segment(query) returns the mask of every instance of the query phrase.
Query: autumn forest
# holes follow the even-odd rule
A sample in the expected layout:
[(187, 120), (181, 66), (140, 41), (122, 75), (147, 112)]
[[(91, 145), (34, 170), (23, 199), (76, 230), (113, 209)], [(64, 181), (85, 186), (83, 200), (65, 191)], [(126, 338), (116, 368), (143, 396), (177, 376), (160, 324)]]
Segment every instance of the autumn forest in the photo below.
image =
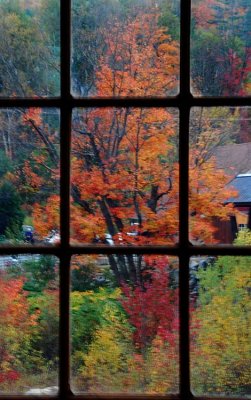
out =
[[(251, 176), (251, 162), (240, 167), (241, 159), (231, 165), (231, 158), (218, 157), (224, 149), (251, 148), (251, 107), (198, 107), (191, 110), (189, 132), (179, 132), (179, 109), (155, 107), (91, 107), (74, 109), (72, 115), (70, 211), (70, 236), (72, 245), (91, 244), (106, 246), (176, 245), (179, 241), (179, 204), (182, 200), (179, 183), (179, 141), (189, 133), (189, 238), (193, 245), (226, 244), (219, 227), (233, 227), (232, 220), (237, 221), (236, 229), (232, 232), (232, 245), (251, 245), (251, 211), (246, 208), (236, 211), (235, 202), (240, 193), (231, 183), (238, 174)], [(183, 267), (175, 256), (128, 254), (94, 254), (73, 256), (71, 262), (71, 387), (74, 393), (121, 393), (174, 394), (179, 392), (179, 269)], [(145, 98), (175, 96), (179, 93), (180, 48), (180, 6), (178, 0), (72, 0), (72, 47), (71, 76), (72, 94), (77, 97), (141, 97)], [(248, 396), (251, 392), (251, 289), (251, 256), (195, 256), (190, 259), (190, 324), (191, 380), (193, 392), (199, 395), (211, 394)], [(53, 247), (60, 243), (60, 138), (65, 134), (60, 127), (60, 111), (55, 108), (2, 108), (0, 112), (0, 245), (26, 245), (29, 254), (29, 246), (42, 245)], [(26, 393), (35, 388), (58, 387), (59, 261), (54, 255), (0, 255), (0, 393)], [(0, 97), (54, 98), (60, 95), (60, 12), (58, 0), (0, 0), (0, 72)], [(249, 0), (193, 0), (191, 32), (191, 92), (197, 96), (251, 96), (251, 7)]]

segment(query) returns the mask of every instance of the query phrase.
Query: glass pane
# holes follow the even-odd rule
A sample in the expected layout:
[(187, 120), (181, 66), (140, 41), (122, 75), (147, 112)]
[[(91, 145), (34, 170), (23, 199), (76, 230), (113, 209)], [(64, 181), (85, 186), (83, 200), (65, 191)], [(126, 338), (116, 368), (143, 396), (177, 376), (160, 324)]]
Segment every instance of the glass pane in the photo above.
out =
[(0, 291), (1, 295), (0, 312), (0, 393), (5, 394), (13, 393), (32, 394), (56, 394), (58, 381), (58, 338), (59, 316), (58, 260), (55, 256), (21, 254), (23, 255), (6, 255), (0, 256)]
[(0, 96), (20, 97), (55, 96), (59, 95), (59, 91), (60, 77), (59, 73), (60, 51), (60, 39), (59, 0), (50, 0), (30, 1), (18, 0), (14, 1), (10, 0), (2, 0), (0, 3), (0, 37), (2, 38), (0, 42)]
[[(191, 380), (193, 392), (199, 396), (209, 395), (226, 396), (242, 396), (247, 399), (251, 394), (251, 299), (250, 295), (251, 269), (251, 257), (232, 256), (210, 257), (192, 257), (190, 261), (191, 307)], [(251, 236), (250, 231), (246, 236), (246, 240), (251, 246)]]
[(55, 109), (48, 109), (31, 108), (27, 109), (1, 109), (0, 114), (0, 244), (32, 244), (55, 243), (60, 239), (56, 235), (59, 225), (59, 112)]
[(179, 75), (179, 0), (162, 0), (158, 2), (149, 0), (121, 0), (117, 1), (109, 0), (95, 0), (91, 2), (84, 0), (72, 0), (72, 11), (72, 91), (74, 95), (82, 97), (92, 96), (99, 97), (111, 96), (112, 97), (141, 96), (145, 97), (173, 95), (178, 94)]
[(224, 0), (212, 0), (208, 1), (200, 0), (192, 0), (192, 22), (191, 45), (191, 82), (192, 92), (197, 95), (220, 96), (228, 96), (230, 95), (243, 96), (251, 94), (251, 77), (250, 73), (251, 61), (250, 55), (251, 41), (251, 4), (249, 0), (238, 0), (234, 1)]
[(191, 113), (190, 128), (190, 225), (190, 240), (196, 244), (206, 244), (210, 243), (219, 244), (245, 244), (240, 241), (240, 231), (250, 230), (251, 226), (251, 127), (250, 122), (251, 108), (214, 108), (193, 108)]
[(133, 244), (137, 245), (146, 244), (175, 244), (178, 239), (178, 138), (177, 132), (178, 114), (175, 109), (103, 108), (101, 109), (76, 109), (73, 116), (72, 155), (71, 178), (72, 185), (71, 192), (71, 234), (72, 242), (76, 244), (86, 243), (125, 244)]
[(116, 255), (112, 254), (108, 256), (102, 255), (73, 256), (72, 263), (71, 324), (71, 335), (72, 340), (71, 353), (72, 390), (76, 393), (129, 393), (162, 394), (178, 392), (179, 369), (178, 342), (179, 325), (178, 308), (178, 258), (163, 256), (129, 255)]

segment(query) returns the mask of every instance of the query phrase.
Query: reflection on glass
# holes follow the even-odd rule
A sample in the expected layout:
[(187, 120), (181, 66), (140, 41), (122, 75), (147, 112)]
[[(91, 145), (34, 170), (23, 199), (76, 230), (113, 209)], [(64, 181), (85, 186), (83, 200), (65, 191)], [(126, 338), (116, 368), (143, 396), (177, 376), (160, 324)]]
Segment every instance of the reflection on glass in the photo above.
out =
[(240, 230), (250, 230), (251, 226), (251, 143), (250, 108), (193, 108), (191, 113), (190, 128), (190, 190), (189, 194), (190, 206), (190, 240), (196, 244), (215, 243), (238, 244), (237, 235)]
[(244, 96), (251, 94), (250, 58), (251, 36), (251, 5), (250, 1), (243, 0), (231, 1), (222, 0), (216, 1), (192, 0), (192, 7), (191, 53), (191, 84), (193, 93), (197, 95), (220, 96), (227, 96), (231, 95)]
[(0, 314), (0, 393), (5, 394), (15, 393), (30, 394), (56, 394), (58, 381), (58, 332), (59, 316), (58, 261), (54, 256), (33, 255), (23, 254), (21, 255), (6, 255), (0, 256), (0, 291), (1, 295)]
[(178, 236), (178, 188), (177, 111), (164, 109), (114, 108), (103, 108), (101, 109), (80, 109), (74, 111), (73, 119), (71, 182), (72, 182), (71, 227), (72, 240), (76, 243), (104, 243), (109, 245), (118, 244), (155, 244), (176, 243)]
[[(251, 394), (250, 390), (251, 364), (251, 331), (250, 327), (251, 319), (250, 274), (251, 262), (251, 257), (235, 257), (231, 256), (217, 257), (205, 257), (192, 257), (190, 261), (191, 305), (191, 380), (193, 393), (199, 396), (211, 395), (241, 396), (245, 397)], [(243, 244), (251, 244), (251, 234), (246, 232), (240, 232), (238, 240)]]
[(22, 0), (12, 1), (4, 0), (0, 2), (0, 35), (1, 39), (0, 44), (0, 96), (22, 97), (51, 96), (58, 96), (60, 79), (59, 70), (60, 42), (59, 0), (54, 0), (26, 1)]
[(72, 287), (71, 300), (71, 370), (72, 374), (71, 387), (75, 393), (142, 393), (155, 394), (178, 393), (178, 367), (179, 363), (178, 346), (179, 321), (178, 314), (178, 261), (175, 257), (136, 255), (116, 255), (112, 254), (108, 256), (102, 255), (73, 256), (71, 282)]
[(17, 244), (28, 244), (57, 243), (56, 236), (59, 225), (59, 112), (55, 109), (47, 109), (32, 108), (28, 109), (1, 109), (0, 114), (0, 243)]
[(92, 96), (110, 96), (115, 97), (138, 96), (149, 97), (153, 96), (176, 95), (178, 91), (179, 71), (179, 0), (173, 1), (158, 1), (140, 0), (129, 1), (97, 0), (90, 2), (74, 0), (72, 6), (72, 33), (73, 39), (72, 78), (72, 89), (74, 94), (81, 97)]

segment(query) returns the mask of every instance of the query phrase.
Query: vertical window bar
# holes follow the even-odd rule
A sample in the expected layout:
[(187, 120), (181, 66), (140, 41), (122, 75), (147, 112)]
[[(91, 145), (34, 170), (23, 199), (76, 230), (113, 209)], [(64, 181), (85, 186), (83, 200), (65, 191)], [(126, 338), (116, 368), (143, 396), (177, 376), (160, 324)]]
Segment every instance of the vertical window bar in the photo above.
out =
[(71, 122), (71, 106), (70, 83), (71, 23), (71, 0), (61, 0), (60, 4), (61, 26), (60, 24), (61, 40), (61, 106), (60, 110), (61, 114), (61, 123), (60, 138), (61, 148), (60, 183), (61, 181), (60, 190), (61, 199), (60, 216), (60, 230), (61, 234), (60, 255), (60, 328), (59, 332), (60, 342), (59, 367), (59, 380), (60, 398), (70, 392), (70, 381), (69, 352), (70, 332), (69, 325), (70, 267), (69, 237), (70, 215), (70, 144)]
[(189, 238), (188, 233), (189, 229), (188, 224), (188, 211), (189, 205), (188, 201), (189, 185), (188, 186), (189, 176), (188, 168), (189, 162), (189, 116), (191, 103), (190, 84), (190, 32), (191, 10), (191, 0), (181, 0), (181, 13), (180, 22), (181, 26), (180, 45), (180, 118), (179, 141), (180, 177), (179, 190), (180, 195), (179, 224), (180, 251), (179, 288), (180, 332), (180, 394), (182, 399), (189, 399), (190, 395), (189, 353), (189, 258), (188, 254)]

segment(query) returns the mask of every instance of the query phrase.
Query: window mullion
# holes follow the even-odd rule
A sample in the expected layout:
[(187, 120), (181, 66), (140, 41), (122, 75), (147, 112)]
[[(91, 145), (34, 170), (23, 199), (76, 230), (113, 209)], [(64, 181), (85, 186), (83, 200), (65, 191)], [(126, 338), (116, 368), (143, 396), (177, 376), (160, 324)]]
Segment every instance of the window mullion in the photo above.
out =
[(180, 192), (179, 234), (180, 245), (179, 274), (179, 299), (180, 321), (180, 389), (182, 398), (189, 399), (190, 387), (189, 358), (189, 253), (188, 249), (189, 245), (189, 237), (188, 232), (189, 228), (188, 223), (188, 190), (189, 192), (188, 183), (188, 166), (189, 152), (188, 148), (189, 112), (189, 106), (182, 105), (180, 108), (180, 189), (179, 194)]
[(70, 221), (70, 154), (71, 132), (71, 101), (70, 86), (71, 38), (71, 0), (61, 0), (60, 4), (61, 28), (61, 95), (60, 99), (61, 125), (60, 133), (61, 137), (60, 154), (61, 158), (60, 171), (60, 195), (61, 203), (60, 212), (60, 230), (61, 234), (60, 257), (60, 320), (59, 333), (60, 341), (59, 364), (59, 385), (60, 395), (66, 397), (70, 390), (70, 363), (69, 359), (70, 351), (70, 315), (69, 311), (70, 305), (70, 260), (69, 243)]
[(187, 250), (189, 245), (188, 210), (189, 206), (188, 199), (189, 188), (188, 184), (189, 178), (189, 173), (188, 169), (189, 161), (189, 117), (192, 98), (190, 91), (190, 34), (191, 12), (191, 0), (181, 0), (181, 14), (180, 21), (181, 27), (180, 34), (180, 93), (179, 97), (180, 101), (179, 151), (180, 175), (179, 197), (180, 195), (179, 216), (179, 221), (180, 227), (179, 232), (180, 250), (179, 288), (179, 300), (180, 322), (180, 395), (182, 399), (189, 399), (190, 395), (190, 379), (189, 356), (189, 254)]

